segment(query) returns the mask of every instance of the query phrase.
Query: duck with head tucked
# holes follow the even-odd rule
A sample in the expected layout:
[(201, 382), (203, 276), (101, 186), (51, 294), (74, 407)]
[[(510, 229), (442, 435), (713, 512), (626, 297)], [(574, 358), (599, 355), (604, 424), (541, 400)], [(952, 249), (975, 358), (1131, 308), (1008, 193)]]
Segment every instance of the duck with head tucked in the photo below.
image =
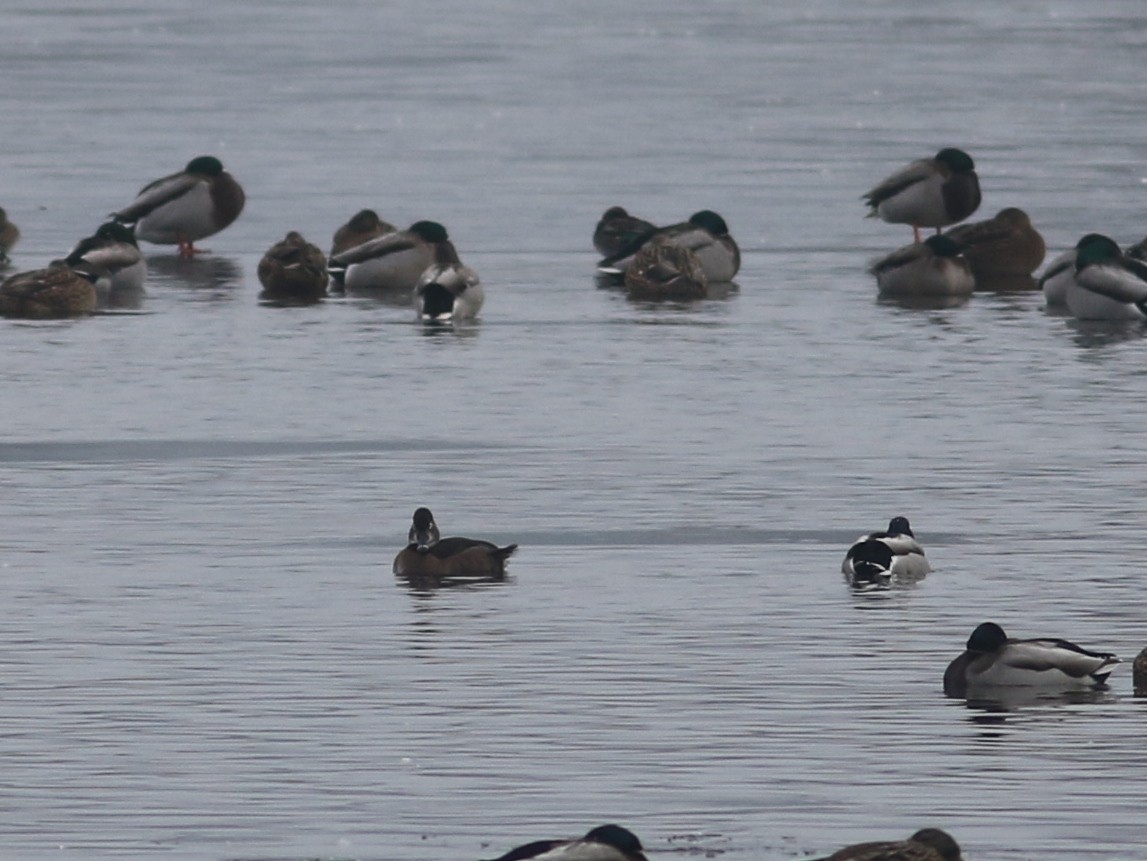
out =
[(729, 233), (728, 225), (720, 215), (711, 210), (702, 210), (693, 214), (687, 222), (656, 229), (639, 235), (615, 253), (602, 260), (599, 264), (598, 271), (607, 275), (624, 275), (643, 246), (655, 239), (667, 241), (686, 249), (695, 255), (708, 282), (731, 282), (739, 270), (741, 259), (739, 246)]
[(1007, 637), (1002, 627), (993, 622), (983, 622), (973, 631), (966, 644), (966, 650), (949, 664), (943, 678), (944, 693), (951, 698), (967, 698), (1008, 688), (1038, 688), (1061, 691), (1102, 687), (1120, 659), (1111, 653), (1092, 652), (1069, 641), (1053, 638), (1015, 639)]
[(981, 191), (973, 160), (966, 152), (955, 148), (943, 148), (934, 157), (916, 160), (895, 172), (861, 197), (870, 209), (867, 217), (878, 217), (886, 222), (912, 225), (915, 243), (920, 243), (920, 227), (941, 228), (964, 220), (977, 210), (981, 201)]
[(95, 285), (101, 306), (120, 306), (131, 303), (142, 295), (147, 271), (146, 263), (131, 229), (122, 223), (112, 221), (101, 225), (92, 236), (80, 240), (65, 259), (66, 263), (73, 266), (85, 264), (98, 275)]
[(1087, 320), (1147, 320), (1147, 263), (1126, 256), (1112, 238), (1098, 234), (1088, 234), (1077, 243), (1074, 276), (1065, 293), (1065, 303), (1075, 318)]
[[(915, 537), (907, 518), (898, 516), (891, 519), (887, 530), (862, 535), (850, 546), (842, 563), (842, 572), (852, 582), (857, 579), (862, 584), (874, 579), (879, 586), (884, 578), (879, 569), (885, 566), (889, 578), (893, 577), (908, 581), (919, 580), (929, 573), (931, 569), (922, 547)], [(874, 544), (883, 544), (888, 550), (891, 558), (885, 557)]]
[(637, 836), (624, 827), (614, 824), (607, 824), (591, 829), (583, 838), (539, 840), (514, 848), (493, 861), (647, 861), (642, 844)]
[(962, 861), (961, 851), (956, 841), (945, 831), (934, 828), (927, 828), (918, 831), (905, 841), (867, 842), (848, 846), (818, 861)]
[(700, 261), (693, 251), (674, 242), (671, 238), (658, 236), (645, 243), (635, 255), (624, 276), (624, 284), (630, 298), (643, 300), (658, 299), (687, 300), (704, 298), (708, 292), (708, 281)]
[(878, 289), (881, 295), (903, 297), (950, 297), (971, 295), (975, 288), (975, 280), (968, 262), (961, 254), (960, 246), (944, 235), (930, 237), (922, 243), (907, 245), (874, 262), (868, 271), (876, 277)]
[(432, 244), (433, 262), (420, 276), (414, 291), (414, 302), (419, 319), (428, 322), (441, 322), (466, 320), (475, 318), (484, 304), (484, 290), (475, 271), (461, 262), (453, 243), (449, 241), (443, 227), (439, 239)]
[(20, 236), (20, 232), (18, 228), (9, 218), (5, 210), (0, 207), (0, 266), (6, 265), (9, 261), (8, 252), (16, 243)]
[(978, 283), (1014, 277), (1024, 277), (1030, 281), (1030, 275), (1041, 265), (1046, 253), (1046, 245), (1041, 235), (1033, 226), (1028, 215), (1020, 208), (1010, 207), (1001, 210), (991, 219), (959, 225), (948, 230), (943, 234), (960, 246), (962, 254), (969, 264)]
[(382, 220), (373, 209), (363, 209), (350, 218), (346, 223), (339, 227), (333, 235), (330, 253), (331, 256), (335, 255), (382, 235), (395, 232), (396, 228), (392, 225)]
[(606, 210), (597, 224), (593, 236), (594, 248), (604, 257), (610, 257), (634, 241), (637, 237), (654, 232), (657, 228), (653, 223), (631, 215), (622, 206), (613, 206)]
[(235, 221), (244, 208), (245, 196), (243, 189), (215, 156), (201, 156), (191, 160), (183, 170), (156, 180), (143, 187), (132, 203), (112, 216), (118, 222), (133, 225), (136, 238), (160, 245), (177, 245), (181, 256), (190, 257), (199, 252), (194, 246), (195, 241), (217, 233)]
[(310, 243), (297, 231), (289, 231), (284, 239), (273, 245), (261, 259), (256, 272), (263, 288), (260, 299), (284, 302), (315, 303), (325, 296), (328, 279), (325, 256), (320, 248)]
[(52, 261), (48, 268), (13, 274), (0, 285), (0, 316), (24, 319), (60, 319), (93, 314), (97, 308), (97, 294), (95, 283), (99, 277), (99, 272), (84, 260), (72, 265), (62, 260)]
[(387, 233), (330, 256), (328, 264), (332, 277), (341, 282), (350, 290), (395, 293), (409, 297), (418, 285), (423, 273), (441, 258), (449, 258), (451, 251), (456, 258), (452, 243), (439, 249), (440, 245), (450, 242), (446, 229), (438, 222), (423, 220), (414, 223), (406, 230)]
[(499, 578), (504, 577), (506, 560), (517, 550), (517, 543), (500, 547), (489, 541), (460, 537), (441, 538), (439, 529), (430, 510), (421, 506), (414, 513), (406, 547), (397, 554), (393, 564), (394, 574), (411, 578), (462, 578), (466, 577)]

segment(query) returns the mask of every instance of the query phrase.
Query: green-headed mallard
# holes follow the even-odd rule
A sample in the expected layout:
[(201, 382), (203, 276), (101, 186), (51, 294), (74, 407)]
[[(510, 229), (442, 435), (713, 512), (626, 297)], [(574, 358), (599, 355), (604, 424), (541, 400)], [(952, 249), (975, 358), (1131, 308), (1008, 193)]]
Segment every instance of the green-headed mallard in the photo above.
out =
[(955, 148), (944, 148), (933, 157), (914, 161), (892, 174), (861, 197), (870, 208), (869, 217), (878, 217), (887, 222), (908, 224), (913, 227), (915, 243), (920, 243), (920, 227), (939, 228), (960, 222), (976, 211), (981, 201), (981, 192), (973, 160), (966, 152)]
[(134, 225), (135, 237), (158, 245), (178, 245), (181, 256), (191, 256), (198, 252), (193, 242), (218, 232), (234, 222), (244, 208), (245, 195), (241, 187), (218, 159), (212, 156), (201, 156), (191, 160), (183, 170), (156, 180), (145, 186), (130, 205), (112, 215), (115, 220)]

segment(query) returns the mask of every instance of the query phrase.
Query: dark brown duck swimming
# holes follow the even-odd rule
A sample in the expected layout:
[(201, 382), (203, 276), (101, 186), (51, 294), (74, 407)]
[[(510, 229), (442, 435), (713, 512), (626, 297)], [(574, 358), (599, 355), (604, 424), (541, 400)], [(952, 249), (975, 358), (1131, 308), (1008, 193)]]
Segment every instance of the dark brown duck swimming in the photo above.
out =
[(933, 828), (927, 828), (916, 832), (908, 840), (887, 842), (871, 842), (852, 845), (841, 849), (821, 861), (961, 861), (961, 851), (955, 840), (945, 831)]
[(417, 578), (479, 577), (499, 578), (505, 575), (505, 562), (517, 549), (517, 543), (500, 547), (488, 541), (459, 537), (442, 538), (430, 510), (421, 506), (414, 513), (407, 546), (397, 554), (392, 567), (396, 575)]

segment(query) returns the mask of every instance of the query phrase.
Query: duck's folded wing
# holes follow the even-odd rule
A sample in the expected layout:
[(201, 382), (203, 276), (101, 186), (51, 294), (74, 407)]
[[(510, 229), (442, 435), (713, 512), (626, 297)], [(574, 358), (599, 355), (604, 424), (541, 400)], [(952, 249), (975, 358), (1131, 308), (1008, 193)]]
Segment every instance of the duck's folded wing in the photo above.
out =
[[(871, 263), (869, 269), (870, 274), (877, 275), (887, 271), (893, 270), (913, 262), (922, 256), (922, 246), (914, 244), (902, 247)], [(874, 534), (869, 537), (880, 537)]]
[(988, 220), (954, 227), (946, 231), (945, 235), (958, 244), (966, 248), (980, 244), (1003, 241), (1011, 238), (1015, 234), (1013, 230), (993, 220)]
[(377, 237), (331, 256), (330, 261), (335, 264), (347, 266), (356, 263), (397, 253), (414, 248), (416, 243), (410, 236), (402, 232), (394, 232)]
[(482, 547), (493, 551), (498, 549), (496, 545), (491, 542), (487, 541), (462, 537), (448, 537), (436, 542), (429, 550), (435, 556), (441, 558), (447, 558), (476, 547)]
[(1007, 665), (1020, 669), (1043, 671), (1056, 669), (1075, 678), (1081, 678), (1099, 672), (1120, 661), (1114, 654), (1091, 652), (1073, 643), (1058, 639), (1033, 639), (1010, 642), (1006, 648), (1003, 658)]
[(900, 170), (894, 173), (861, 197), (870, 206), (875, 208), (883, 201), (898, 194), (909, 187), (923, 181), (936, 174), (937, 166), (933, 159), (920, 159), (909, 164)]
[(635, 254), (642, 246), (656, 235), (669, 228), (653, 228), (637, 233), (631, 237), (627, 243), (614, 254), (602, 259), (598, 265), (598, 269), (610, 269), (618, 263)]
[(185, 194), (202, 181), (203, 177), (181, 172), (155, 181), (144, 187), (134, 201), (127, 207), (112, 214), (116, 220), (124, 222), (134, 222), (144, 217), (159, 207)]
[(535, 858), (567, 842), (562, 840), (539, 840), (516, 848), (499, 857), (493, 861), (524, 861)]
[(1141, 304), (1147, 302), (1147, 281), (1137, 273), (1122, 265), (1096, 264), (1085, 268), (1075, 276), (1079, 284), (1092, 292), (1122, 303)]

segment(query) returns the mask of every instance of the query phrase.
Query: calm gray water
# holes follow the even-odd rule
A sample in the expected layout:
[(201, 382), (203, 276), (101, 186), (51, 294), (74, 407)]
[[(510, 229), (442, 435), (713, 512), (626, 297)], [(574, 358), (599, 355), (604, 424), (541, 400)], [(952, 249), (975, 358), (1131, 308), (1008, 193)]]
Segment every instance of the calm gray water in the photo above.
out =
[[(1147, 232), (1147, 22), (1140, 2), (882, 3), (629, 2), (173, 2), (16, 0), (3, 15), (4, 207), (25, 232), (14, 265), (32, 269), (57, 256), (146, 183), (202, 153), (216, 153), (248, 189), (247, 212), (190, 264), (151, 246), (149, 292), (139, 312), (54, 324), (3, 323), (1, 469), (5, 526), (0, 538), (0, 856), (25, 859), (476, 859), (536, 837), (574, 835), (607, 820), (632, 827), (654, 858), (787, 859), (932, 825), (950, 829), (972, 859), (1146, 859), (1144, 712), (1124, 667), (1098, 696), (985, 711), (942, 697), (940, 676), (977, 622), (994, 618), (1016, 636), (1059, 635), (1130, 658), (1147, 643), (1142, 565), (1147, 346), (1142, 327), (1086, 327), (1045, 311), (1037, 295), (978, 295), (958, 309), (920, 310), (879, 303), (865, 263), (908, 239), (908, 228), (864, 220), (859, 195), (901, 163), (954, 144), (977, 158), (987, 216), (1010, 204), (1027, 208), (1055, 253), (1092, 229), (1129, 243)], [(427, 333), (404, 310), (354, 298), (296, 310), (260, 307), (254, 264), (290, 228), (325, 246), (336, 226), (364, 205), (397, 222), (440, 219), (488, 288), (483, 320), (465, 330)], [(590, 232), (602, 209), (616, 202), (660, 223), (717, 208), (746, 249), (739, 294), (689, 306), (640, 306), (594, 284)], [(505, 584), (417, 592), (395, 581), (389, 567), (420, 504), (432, 506), (444, 530), (522, 544)], [(923, 583), (876, 596), (849, 594), (837, 571), (847, 543), (897, 513), (909, 515), (936, 568)]]

